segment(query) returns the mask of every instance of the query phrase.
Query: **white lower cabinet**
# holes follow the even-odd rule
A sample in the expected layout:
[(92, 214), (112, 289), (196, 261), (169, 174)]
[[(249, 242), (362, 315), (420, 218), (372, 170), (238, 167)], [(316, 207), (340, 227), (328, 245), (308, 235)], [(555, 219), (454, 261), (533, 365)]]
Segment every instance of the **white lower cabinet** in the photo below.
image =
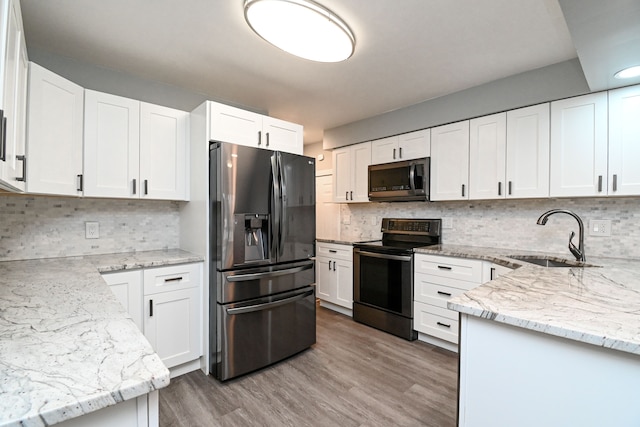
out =
[(414, 329), (419, 332), (419, 339), (457, 352), (458, 336), (458, 312), (447, 309), (447, 300), (491, 280), (492, 267), (491, 263), (484, 261), (424, 254), (416, 254), (414, 262)]
[(192, 263), (179, 265), (103, 274), (105, 280), (133, 318), (165, 365), (170, 368), (198, 359), (202, 354), (202, 324), (201, 297), (202, 263)]
[(321, 300), (321, 305), (347, 315), (351, 315), (353, 304), (353, 250), (351, 245), (336, 244), (330, 243), (317, 243), (316, 250), (317, 297)]

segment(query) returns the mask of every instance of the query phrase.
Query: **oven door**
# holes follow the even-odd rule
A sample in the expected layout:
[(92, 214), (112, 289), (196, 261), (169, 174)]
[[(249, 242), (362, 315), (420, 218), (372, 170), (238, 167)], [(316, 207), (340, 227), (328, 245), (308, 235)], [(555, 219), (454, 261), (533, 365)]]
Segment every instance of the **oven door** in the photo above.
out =
[(354, 302), (402, 316), (408, 318), (412, 318), (413, 286), (413, 254), (386, 253), (383, 249), (372, 249), (354, 248)]

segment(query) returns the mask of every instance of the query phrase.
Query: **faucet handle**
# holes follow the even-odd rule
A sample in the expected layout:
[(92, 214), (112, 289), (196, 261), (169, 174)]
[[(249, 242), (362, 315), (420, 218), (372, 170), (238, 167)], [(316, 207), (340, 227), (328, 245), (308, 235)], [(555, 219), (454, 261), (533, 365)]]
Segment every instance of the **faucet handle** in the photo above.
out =
[(583, 255), (581, 251), (573, 244), (572, 240), (576, 233), (572, 231), (569, 238), (569, 242), (568, 247), (570, 251), (575, 257), (577, 261), (581, 261)]

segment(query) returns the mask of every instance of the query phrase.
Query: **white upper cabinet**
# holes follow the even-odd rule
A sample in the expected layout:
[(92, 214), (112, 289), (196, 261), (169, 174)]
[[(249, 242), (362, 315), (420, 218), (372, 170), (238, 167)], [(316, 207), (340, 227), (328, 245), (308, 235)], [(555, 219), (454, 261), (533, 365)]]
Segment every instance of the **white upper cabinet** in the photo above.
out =
[(209, 102), (210, 114), (210, 139), (212, 140), (262, 148), (299, 154), (303, 154), (303, 127), (300, 125), (214, 102)]
[(469, 159), (469, 199), (499, 199), (505, 197), (506, 190), (505, 186), (506, 164), (506, 112), (470, 120)]
[(19, 0), (5, 0), (0, 2), (0, 29), (3, 35), (0, 39), (0, 78), (2, 84), (0, 102), (1, 100), (0, 133), (0, 186), (13, 191), (23, 191), (25, 187), (25, 142), (26, 108), (28, 61)]
[(430, 155), (430, 130), (426, 129), (372, 141), (371, 152), (371, 164), (381, 164), (399, 161), (409, 160), (427, 157)]
[(450, 200), (468, 200), (469, 174), (469, 120), (436, 127), (431, 129), (431, 201)]
[(86, 89), (85, 94), (84, 169), (84, 195), (94, 197), (139, 198), (181, 200), (187, 199), (186, 190), (186, 156), (188, 133), (188, 113), (164, 107), (143, 103), (139, 101)]
[(398, 148), (399, 136), (393, 136), (372, 141), (371, 144), (371, 165), (388, 163), (390, 162), (399, 161), (398, 152)]
[(550, 118), (549, 103), (546, 103), (509, 111), (506, 114), (507, 121), (506, 128), (507, 137), (506, 146), (506, 186), (504, 190), (507, 198), (536, 198), (549, 196), (549, 180)]
[(155, 199), (178, 200), (184, 200), (188, 199), (186, 192), (187, 160), (187, 149), (189, 113), (174, 109), (142, 102), (140, 106), (140, 169), (141, 197)]
[(139, 176), (140, 101), (90, 90), (85, 90), (85, 97), (84, 180), (84, 196), (97, 197), (138, 198), (140, 193)]
[(640, 86), (633, 86), (609, 91), (609, 146), (608, 195), (640, 195)]
[(334, 171), (334, 202), (340, 203), (363, 202), (368, 202), (368, 167), (371, 163), (371, 142), (366, 142), (333, 150), (332, 156)]
[(425, 129), (399, 135), (398, 148), (399, 160), (409, 160), (427, 157), (430, 157), (431, 147), (430, 141), (431, 135), (430, 129)]
[(550, 184), (550, 197), (591, 196), (605, 195), (607, 191), (607, 139), (608, 135), (607, 126), (607, 92), (602, 92), (551, 102)]
[(83, 88), (36, 64), (31, 62), (29, 76), (28, 139), (27, 154), (28, 163), (26, 189), (28, 193), (34, 193), (76, 196), (82, 194), (81, 184), (83, 171), (83, 134), (84, 92)]

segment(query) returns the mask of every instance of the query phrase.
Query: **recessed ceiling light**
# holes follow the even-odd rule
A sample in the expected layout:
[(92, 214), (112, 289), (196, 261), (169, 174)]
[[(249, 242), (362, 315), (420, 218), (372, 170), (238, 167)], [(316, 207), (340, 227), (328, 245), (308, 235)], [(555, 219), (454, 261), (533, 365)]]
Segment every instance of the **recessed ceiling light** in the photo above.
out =
[(261, 37), (273, 45), (289, 53), (305, 59), (322, 62), (339, 62), (347, 59), (353, 54), (355, 46), (355, 38), (348, 26), (340, 18), (330, 11), (317, 3), (307, 0), (245, 0), (244, 7), (245, 19), (252, 29)]
[(626, 79), (640, 76), (640, 65), (636, 66), (634, 66), (623, 69), (614, 74), (614, 77), (618, 79)]

